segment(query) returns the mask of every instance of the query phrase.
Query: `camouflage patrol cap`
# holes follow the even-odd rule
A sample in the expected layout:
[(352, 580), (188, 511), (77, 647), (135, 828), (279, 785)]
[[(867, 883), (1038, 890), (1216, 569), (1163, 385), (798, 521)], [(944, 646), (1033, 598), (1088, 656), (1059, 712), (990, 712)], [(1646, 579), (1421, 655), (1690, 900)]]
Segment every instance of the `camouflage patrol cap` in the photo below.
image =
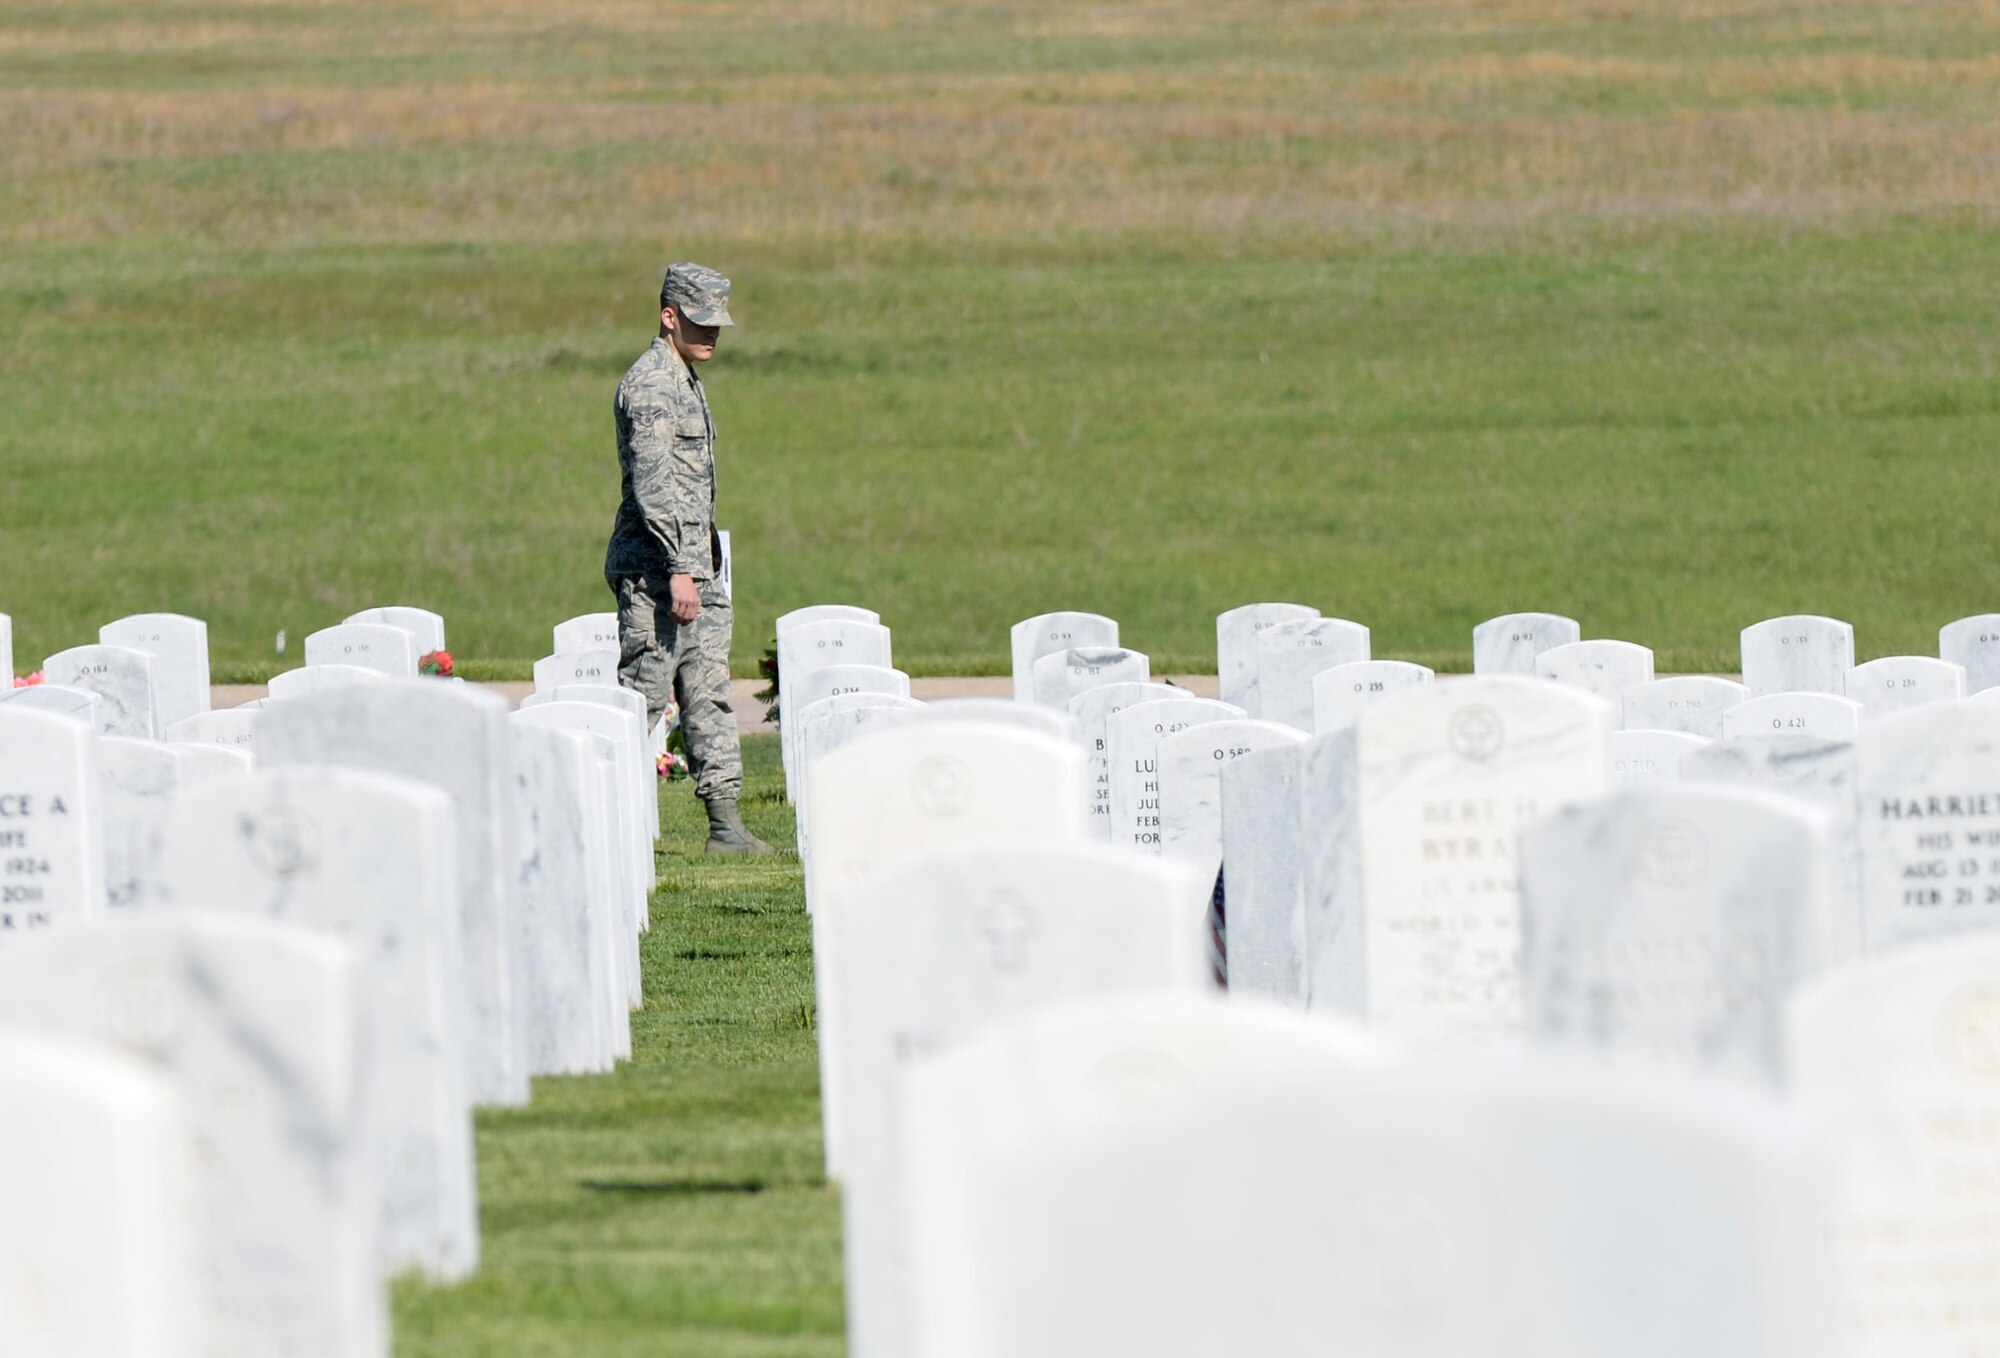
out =
[(734, 324), (727, 310), (731, 281), (721, 273), (697, 264), (683, 262), (672, 264), (666, 272), (661, 291), (661, 306), (674, 305), (687, 320), (697, 325), (730, 326)]

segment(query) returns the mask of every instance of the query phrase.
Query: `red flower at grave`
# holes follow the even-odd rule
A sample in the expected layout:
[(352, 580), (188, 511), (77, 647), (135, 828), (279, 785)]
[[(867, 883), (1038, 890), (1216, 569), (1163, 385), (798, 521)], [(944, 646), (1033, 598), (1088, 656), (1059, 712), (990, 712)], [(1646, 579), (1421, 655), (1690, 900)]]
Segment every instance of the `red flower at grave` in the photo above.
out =
[(446, 650), (440, 649), (424, 654), (420, 659), (419, 664), (420, 674), (443, 677), (452, 677), (454, 672), (453, 656)]
[(684, 756), (672, 751), (660, 753), (657, 761), (658, 777), (670, 781), (683, 781), (692, 775)]
[(38, 670), (32, 673), (15, 677), (13, 681), (13, 687), (20, 688), (43, 684), (43, 672)]

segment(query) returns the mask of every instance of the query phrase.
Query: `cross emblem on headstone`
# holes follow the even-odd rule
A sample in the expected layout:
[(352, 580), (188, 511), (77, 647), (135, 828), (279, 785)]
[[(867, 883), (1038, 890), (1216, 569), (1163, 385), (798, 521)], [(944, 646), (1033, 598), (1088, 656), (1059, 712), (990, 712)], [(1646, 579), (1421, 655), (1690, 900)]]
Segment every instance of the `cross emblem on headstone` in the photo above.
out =
[(1038, 930), (1036, 914), (1012, 893), (1003, 891), (994, 895), (980, 911), (977, 920), (978, 931), (988, 945), (990, 961), (995, 971), (1005, 973), (1019, 971), (1026, 965), (1027, 943)]

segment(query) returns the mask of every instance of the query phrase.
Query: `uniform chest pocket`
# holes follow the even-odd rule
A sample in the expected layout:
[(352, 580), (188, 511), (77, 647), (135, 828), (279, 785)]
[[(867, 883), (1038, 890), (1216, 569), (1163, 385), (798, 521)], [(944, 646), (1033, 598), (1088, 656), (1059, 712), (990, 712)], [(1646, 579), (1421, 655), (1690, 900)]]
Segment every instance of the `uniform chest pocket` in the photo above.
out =
[(709, 426), (698, 409), (691, 412), (675, 414), (671, 419), (671, 449), (673, 460), (687, 472), (705, 476), (709, 474), (712, 464)]

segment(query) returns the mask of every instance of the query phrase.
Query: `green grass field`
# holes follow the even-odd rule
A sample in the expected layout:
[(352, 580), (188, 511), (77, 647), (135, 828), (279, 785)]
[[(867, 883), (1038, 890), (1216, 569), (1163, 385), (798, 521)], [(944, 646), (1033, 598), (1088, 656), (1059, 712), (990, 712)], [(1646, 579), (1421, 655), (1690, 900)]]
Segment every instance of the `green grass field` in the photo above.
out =
[(1774, 0), (1302, 0), (517, 2), (323, 5), (272, 0), (12, 3), (0, 24), (0, 594), (24, 668), (127, 611), (174, 608), (209, 620), (218, 678), (254, 678), (298, 662), (298, 638), (362, 605), (400, 601), (438, 608), (475, 677), (524, 676), (556, 619), (608, 604), (598, 569), (616, 492), (609, 403), (616, 377), (647, 342), (662, 265), (696, 257), (734, 275), (739, 325), (708, 374), (722, 436), (722, 516), (740, 543), (737, 671), (748, 674), (778, 612), (813, 601), (867, 602), (895, 626), (898, 662), (917, 672), (999, 671), (1011, 621), (1054, 606), (1109, 611), (1163, 671), (1211, 668), (1215, 612), (1257, 598), (1300, 599), (1373, 626), (1376, 653), (1463, 667), (1472, 623), (1504, 608), (1552, 608), (1657, 649), (1662, 669), (1729, 668), (1739, 626), (1782, 611), (1828, 611), (1856, 622), (1862, 655), (1933, 649), (1940, 623), (1999, 605), (1995, 304), (2000, 302), (2000, 9), (1989, 2), (1799, 4)]
[[(395, 1313), (397, 1358), (654, 1358), (658, 1355), (782, 1358), (843, 1352), (837, 1196), (822, 1179), (809, 933), (797, 859), (713, 862), (698, 856), (706, 824), (687, 784), (662, 792), (661, 885), (652, 902), (654, 929), (642, 939), (648, 1002), (634, 1022), (635, 1060), (612, 1076), (538, 1080), (529, 1109), (481, 1114), (478, 1139), (484, 1260), (477, 1277), (457, 1288), (401, 1287)], [(774, 736), (747, 741), (746, 817), (759, 834), (790, 844)]]

